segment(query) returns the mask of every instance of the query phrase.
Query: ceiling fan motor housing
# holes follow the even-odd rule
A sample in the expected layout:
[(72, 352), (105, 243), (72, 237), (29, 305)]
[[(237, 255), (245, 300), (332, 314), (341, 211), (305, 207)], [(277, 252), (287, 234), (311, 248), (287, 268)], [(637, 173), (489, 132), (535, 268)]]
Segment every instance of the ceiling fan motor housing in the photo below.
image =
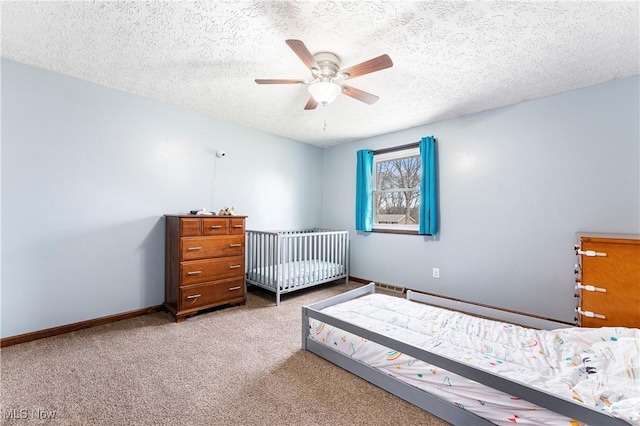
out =
[(317, 63), (319, 67), (317, 77), (324, 77), (335, 78), (337, 74), (340, 69), (340, 58), (336, 55), (330, 52), (318, 52), (313, 56)]

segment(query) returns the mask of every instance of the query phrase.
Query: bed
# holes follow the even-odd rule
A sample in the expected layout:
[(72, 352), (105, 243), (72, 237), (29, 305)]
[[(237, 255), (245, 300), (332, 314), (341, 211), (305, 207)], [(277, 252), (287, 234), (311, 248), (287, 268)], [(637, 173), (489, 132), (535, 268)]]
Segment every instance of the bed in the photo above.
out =
[(280, 305), (280, 296), (286, 293), (341, 279), (348, 283), (349, 269), (349, 244), (348, 231), (315, 229), (279, 231), (265, 231), (247, 230), (245, 242), (246, 248), (246, 282), (276, 293), (276, 305)]
[[(632, 328), (577, 328), (569, 324), (502, 311), (491, 311), (492, 316), (502, 320), (490, 320), (476, 315), (487, 315), (489, 308), (468, 306), (458, 302), (449, 302), (445, 309), (434, 305), (434, 297), (408, 291), (407, 299), (375, 293), (374, 283), (302, 308), (302, 347), (453, 424), (618, 425), (640, 425), (640, 330)], [(474, 316), (457, 312), (472, 307)], [(513, 323), (530, 325), (539, 329), (520, 326)]]

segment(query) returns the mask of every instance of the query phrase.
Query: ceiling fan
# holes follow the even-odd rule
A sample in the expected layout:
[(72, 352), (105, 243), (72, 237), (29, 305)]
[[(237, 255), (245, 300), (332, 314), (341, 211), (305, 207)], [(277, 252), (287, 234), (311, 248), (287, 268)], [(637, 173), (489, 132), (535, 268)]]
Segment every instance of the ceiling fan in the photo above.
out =
[(346, 80), (388, 68), (394, 65), (389, 56), (385, 54), (345, 69), (340, 69), (340, 58), (332, 52), (320, 52), (312, 55), (301, 40), (289, 39), (285, 41), (310, 70), (313, 76), (313, 80), (277, 79), (256, 79), (255, 82), (259, 84), (309, 84), (308, 90), (311, 96), (303, 109), (308, 110), (313, 110), (320, 104), (325, 105), (334, 101), (340, 93), (369, 104), (375, 103), (379, 97), (343, 83)]

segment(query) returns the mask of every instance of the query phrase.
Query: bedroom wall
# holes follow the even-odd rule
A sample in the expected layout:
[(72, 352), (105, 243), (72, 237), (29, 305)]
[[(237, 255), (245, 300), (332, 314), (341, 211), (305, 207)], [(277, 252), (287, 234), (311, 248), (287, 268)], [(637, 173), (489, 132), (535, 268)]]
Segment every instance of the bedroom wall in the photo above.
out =
[[(324, 226), (349, 229), (351, 237), (351, 275), (358, 277), (571, 321), (575, 306), (573, 265), (577, 262), (573, 250), (577, 231), (628, 233), (640, 233), (640, 78), (634, 77), (462, 117), (325, 149), (323, 187), (332, 189), (324, 192)], [(356, 150), (365, 148), (378, 149), (415, 142), (427, 134), (437, 137), (440, 225), (437, 237), (354, 232)], [(440, 267), (440, 279), (432, 278), (432, 267)]]
[[(321, 173), (322, 151), (317, 147), (225, 122), (195, 112), (3, 59), (2, 64), (2, 130), (1, 175), (2, 266), (1, 335), (6, 337), (161, 304), (164, 296), (164, 214), (207, 208), (217, 210), (224, 206), (236, 206), (236, 213), (248, 215), (247, 228), (264, 230), (321, 225)], [(216, 160), (215, 152), (220, 149), (228, 154), (223, 160)]]

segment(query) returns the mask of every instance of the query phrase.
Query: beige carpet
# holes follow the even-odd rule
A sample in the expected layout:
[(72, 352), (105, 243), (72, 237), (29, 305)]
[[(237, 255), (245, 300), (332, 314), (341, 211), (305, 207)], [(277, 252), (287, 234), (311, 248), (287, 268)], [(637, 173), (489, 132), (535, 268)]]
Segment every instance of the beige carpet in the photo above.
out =
[[(73, 425), (362, 425), (445, 425), (448, 424), (316, 356), (300, 350), (301, 307), (360, 285), (333, 284), (283, 296), (281, 307), (275, 307), (273, 294), (256, 289), (250, 290), (245, 306), (214, 310), (195, 316), (178, 325), (162, 312), (1, 349), (1, 403), (3, 424), (35, 423), (34, 414), (55, 412), (55, 418), (39, 423)], [(17, 423), (6, 418), (11, 414), (28, 418)]]

